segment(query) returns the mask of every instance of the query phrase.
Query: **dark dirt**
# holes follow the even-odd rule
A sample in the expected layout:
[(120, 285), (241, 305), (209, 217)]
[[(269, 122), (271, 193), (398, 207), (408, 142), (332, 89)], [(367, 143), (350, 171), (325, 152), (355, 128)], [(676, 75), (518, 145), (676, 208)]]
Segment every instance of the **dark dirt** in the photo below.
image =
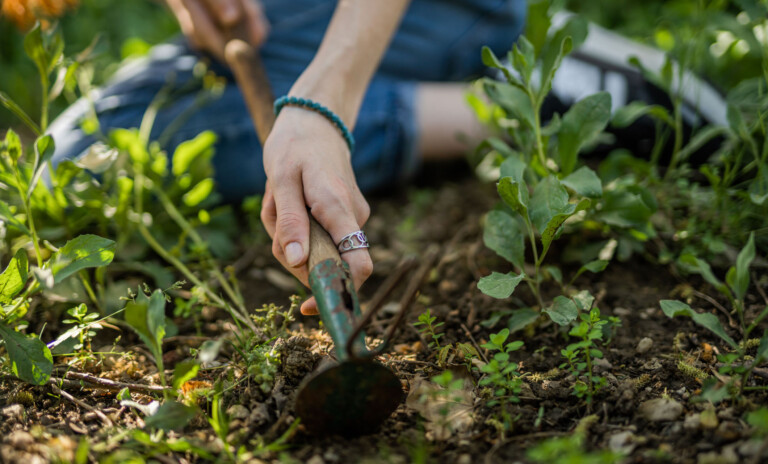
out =
[[(603, 314), (620, 317), (621, 323), (596, 370), (609, 381), (590, 408), (571, 393), (572, 377), (557, 369), (562, 361), (559, 350), (571, 342), (553, 323), (542, 323), (529, 333), (517, 332), (511, 338), (525, 341), (525, 347), (514, 355), (526, 376), (520, 403), (511, 408), (514, 426), (503, 441), (492, 424), (493, 410), (486, 406), (479, 387), (470, 392), (473, 419), (468, 427), (443, 439), (435, 439), (422, 415), (403, 402), (376, 434), (353, 439), (309, 437), (300, 426), (289, 438), (290, 447), (283, 453), (295, 460), (314, 464), (357, 462), (413, 462), (424, 454), (429, 462), (525, 462), (525, 450), (544, 439), (568, 434), (578, 426), (587, 431), (588, 449), (620, 448), (630, 452), (626, 462), (767, 462), (768, 454), (750, 439), (750, 429), (742, 419), (744, 412), (767, 401), (764, 393), (752, 392), (742, 404), (718, 403), (713, 420), (702, 421), (701, 412), (712, 406), (688, 401), (701, 390), (702, 379), (682, 373), (678, 367), (679, 360), (710, 373), (716, 362), (712, 351), (726, 350), (722, 343), (687, 320), (669, 320), (661, 311), (658, 300), (688, 295), (691, 288), (715, 295), (698, 280), (684, 281), (665, 268), (635, 255), (630, 263), (612, 263), (604, 273), (581, 277), (576, 287), (590, 290)], [(476, 286), (477, 279), (506, 265), (482, 244), (481, 218), (497, 201), (494, 188), (474, 180), (459, 180), (427, 189), (372, 200), (373, 214), (367, 229), (377, 270), (360, 295), (365, 303), (407, 253), (421, 254), (430, 243), (441, 245), (440, 261), (421, 290), (390, 349), (379, 361), (398, 374), (406, 394), (420, 378), (440, 374), (436, 353), (412, 326), (417, 316), (428, 308), (443, 322), (441, 344), (460, 342), (481, 344), (502, 327), (490, 329), (480, 325), (496, 311), (510, 309), (514, 300), (500, 301), (481, 294)], [(108, 443), (111, 433), (97, 414), (54, 395), (50, 387), (31, 387), (9, 380), (1, 380), (0, 393), (0, 462), (29, 464), (72, 458), (82, 436), (92, 439), (92, 456), (119, 448), (119, 442)], [(272, 389), (266, 393), (250, 382), (240, 383), (224, 397), (232, 420), (231, 439), (247, 440), (261, 434), (268, 443), (286, 431), (293, 420), (292, 401), (303, 378), (327, 360), (333, 344), (314, 318), (297, 317), (292, 336), (276, 341), (283, 362)], [(255, 252), (252, 264), (240, 276), (250, 308), (270, 302), (286, 302), (293, 284), (270, 257), (268, 245)], [(121, 344), (128, 348), (129, 356), (112, 355), (100, 362), (73, 364), (72, 369), (118, 380), (157, 385), (157, 373), (133, 336), (123, 331)], [(201, 335), (190, 329), (166, 343), (166, 370), (190, 356), (190, 350), (207, 338), (225, 335), (232, 329), (222, 314), (204, 314)], [(140, 415), (118, 404), (114, 391), (89, 388), (63, 388), (122, 427), (141, 427)], [(639, 405), (666, 395), (683, 407), (664, 420), (649, 420)], [(393, 293), (366, 333), (372, 339), (383, 335), (403, 288)], [(211, 444), (214, 436), (204, 420), (197, 420), (178, 433)], [(190, 462), (191, 454), (165, 452), (160, 462)], [(720, 315), (710, 302), (693, 298), (692, 307)], [(222, 372), (215, 369), (201, 371), (198, 382), (213, 382)], [(249, 462), (273, 461), (280, 453), (265, 453)], [(116, 332), (104, 329), (102, 344), (112, 343)], [(466, 366), (457, 362), (447, 367), (466, 376)], [(544, 291), (550, 299), (560, 291), (554, 285)], [(150, 396), (134, 393), (133, 401), (148, 402)], [(521, 290), (518, 298), (531, 303), (530, 295)], [(235, 356), (231, 350), (224, 350), (222, 362)], [(467, 376), (476, 381), (480, 378), (475, 369)], [(557, 263), (557, 251), (547, 259)], [(755, 297), (752, 307), (765, 303)], [(766, 382), (755, 376), (757, 386)]]

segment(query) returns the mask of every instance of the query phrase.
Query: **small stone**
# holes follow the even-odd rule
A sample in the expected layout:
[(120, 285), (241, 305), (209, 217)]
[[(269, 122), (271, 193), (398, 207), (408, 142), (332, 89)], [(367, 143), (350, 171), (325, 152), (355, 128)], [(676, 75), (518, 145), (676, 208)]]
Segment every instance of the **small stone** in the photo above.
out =
[(628, 431), (624, 431), (615, 434), (610, 437), (608, 443), (609, 447), (612, 451), (627, 455), (631, 454), (637, 445), (636, 438), (632, 432)]
[(686, 416), (683, 425), (685, 429), (690, 430), (698, 430), (701, 426), (701, 415), (698, 413), (694, 413)]
[(20, 404), (13, 404), (0, 409), (0, 414), (6, 417), (12, 421), (22, 421), (24, 416), (24, 407)]
[(723, 421), (717, 428), (715, 432), (715, 436), (721, 440), (725, 442), (730, 442), (740, 438), (741, 434), (739, 425), (733, 421)]
[(653, 344), (653, 339), (652, 339), (648, 337), (643, 337), (638, 343), (636, 348), (636, 352), (639, 354), (643, 354), (647, 352), (652, 348)]
[(56, 422), (56, 420), (55, 416), (48, 414), (42, 416), (41, 421), (41, 425), (46, 425), (44, 426), (50, 425)]
[(30, 433), (20, 430), (18, 430), (13, 432), (8, 436), (7, 441), (8, 444), (17, 449), (26, 449), (35, 442), (34, 437)]
[(654, 422), (671, 421), (677, 419), (683, 411), (683, 406), (673, 399), (664, 397), (666, 398), (658, 398), (644, 402), (639, 406), (638, 411), (641, 416), (647, 420)]
[(469, 454), (463, 454), (461, 455), (460, 455), (457, 461), (457, 464), (472, 464), (472, 456)]
[(230, 418), (235, 419), (245, 419), (249, 417), (250, 413), (244, 405), (236, 404), (229, 407), (226, 412)]
[(632, 310), (625, 308), (621, 307), (618, 307), (614, 308), (613, 312), (615, 316), (624, 317), (630, 316), (632, 314)]
[(647, 371), (654, 371), (660, 369), (662, 366), (661, 362), (658, 359), (654, 358), (644, 363), (641, 367), (641, 369)]
[(339, 455), (334, 451), (332, 449), (328, 449), (323, 455), (323, 459), (326, 461), (331, 462), (338, 462), (340, 459)]
[(596, 373), (600, 373), (608, 371), (613, 369), (613, 365), (607, 360), (603, 358), (596, 358), (593, 360), (593, 364)]
[(321, 456), (319, 455), (314, 455), (305, 463), (310, 464), (325, 464), (325, 462)]

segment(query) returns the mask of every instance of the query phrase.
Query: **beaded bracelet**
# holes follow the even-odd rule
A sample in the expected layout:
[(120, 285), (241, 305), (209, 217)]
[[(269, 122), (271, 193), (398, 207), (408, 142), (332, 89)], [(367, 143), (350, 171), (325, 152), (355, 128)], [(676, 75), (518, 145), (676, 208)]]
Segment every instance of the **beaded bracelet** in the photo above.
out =
[(342, 120), (336, 114), (326, 107), (309, 99), (290, 96), (282, 96), (275, 101), (274, 106), (274, 112), (277, 117), (284, 106), (291, 105), (303, 107), (317, 112), (325, 117), (334, 125), (339, 129), (349, 148), (350, 152), (354, 152), (355, 143), (354, 138)]

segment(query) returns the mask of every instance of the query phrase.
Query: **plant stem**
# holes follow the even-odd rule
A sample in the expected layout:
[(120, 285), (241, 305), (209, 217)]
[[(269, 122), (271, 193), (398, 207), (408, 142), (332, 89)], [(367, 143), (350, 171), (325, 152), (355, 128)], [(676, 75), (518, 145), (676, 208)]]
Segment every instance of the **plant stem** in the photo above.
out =
[(534, 274), (534, 281), (535, 285), (534, 294), (536, 298), (539, 305), (540, 310), (542, 310), (544, 305), (541, 297), (540, 290), (540, 279), (539, 270), (540, 262), (534, 234), (532, 225), (529, 218), (526, 216), (524, 219), (534, 257), (535, 269)]

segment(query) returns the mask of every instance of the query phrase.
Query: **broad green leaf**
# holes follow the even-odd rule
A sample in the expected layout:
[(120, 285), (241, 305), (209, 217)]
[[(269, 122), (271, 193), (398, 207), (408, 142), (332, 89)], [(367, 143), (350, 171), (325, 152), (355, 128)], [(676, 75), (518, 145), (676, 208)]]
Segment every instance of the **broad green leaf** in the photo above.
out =
[(540, 315), (538, 311), (530, 308), (522, 308), (513, 312), (508, 322), (508, 327), (511, 333), (521, 330), (528, 326), (537, 320)]
[(747, 243), (738, 255), (735, 267), (734, 278), (728, 282), (732, 289), (737, 299), (743, 300), (746, 294), (750, 281), (749, 267), (755, 258), (756, 253), (754, 239), (754, 231), (750, 235)]
[(145, 423), (146, 427), (170, 431), (181, 431), (195, 416), (197, 412), (197, 408), (174, 401), (165, 401), (154, 414), (145, 418)]
[(527, 166), (523, 159), (517, 156), (512, 156), (505, 159), (500, 166), (500, 174), (501, 178), (506, 177), (510, 177), (514, 182), (519, 183), (523, 181), (524, 177), (524, 173)]
[(571, 189), (579, 195), (591, 198), (598, 198), (602, 196), (602, 182), (595, 172), (587, 166), (584, 166), (560, 180), (562, 184)]
[(496, 81), (486, 80), (483, 87), (489, 98), (495, 103), (503, 108), (510, 119), (518, 119), (523, 127), (533, 128), (535, 124), (535, 113), (529, 96), (523, 89)]
[(528, 210), (529, 194), (527, 185), (523, 182), (516, 182), (510, 177), (502, 177), (497, 184), (497, 189), (503, 201), (511, 208), (525, 219), (527, 219), (529, 215)]
[(51, 374), (53, 365), (51, 353), (44, 343), (35, 336), (26, 336), (14, 330), (13, 328), (0, 323), (0, 337), (5, 341), (5, 347), (10, 359), (13, 374), (26, 382), (35, 385), (42, 385), (48, 382)]
[(601, 207), (594, 215), (595, 219), (612, 226), (638, 229), (643, 230), (650, 227), (649, 223), (651, 215), (656, 211), (655, 205), (649, 205), (643, 195), (639, 192), (633, 192), (626, 190), (613, 190), (604, 192), (602, 209)]
[(174, 175), (178, 177), (188, 171), (193, 162), (200, 156), (210, 157), (213, 151), (213, 147), (217, 139), (216, 134), (210, 131), (204, 131), (191, 140), (180, 143), (174, 152), (172, 159), (172, 171)]
[(563, 296), (557, 296), (553, 301), (553, 305), (543, 310), (548, 315), (552, 321), (561, 326), (565, 326), (576, 320), (578, 315), (578, 309), (574, 301)]
[(552, 241), (558, 237), (565, 221), (576, 213), (586, 209), (591, 205), (591, 201), (585, 198), (576, 204), (569, 204), (565, 211), (552, 217), (541, 234), (541, 239), (543, 247), (543, 253), (547, 251)]
[(707, 329), (725, 341), (734, 349), (738, 349), (738, 344), (727, 334), (716, 316), (710, 313), (697, 313), (688, 305), (682, 302), (675, 300), (661, 300), (660, 305), (665, 315), (671, 318), (678, 316), (684, 316), (691, 317), (695, 323)]
[(481, 278), (477, 285), (480, 290), (485, 294), (498, 299), (506, 299), (513, 293), (518, 284), (522, 281), (525, 276), (524, 274), (515, 275), (511, 273), (504, 274), (493, 271), (491, 275)]
[(0, 304), (9, 304), (17, 294), (23, 289), (28, 277), (28, 261), (25, 249), (19, 249), (11, 260), (6, 268), (0, 276)]
[(165, 297), (161, 290), (156, 290), (149, 298), (141, 291), (136, 299), (127, 303), (124, 312), (124, 316), (126, 321), (148, 347), (152, 353), (157, 358), (162, 358), (162, 341), (166, 333), (165, 310)]
[(572, 297), (572, 298), (579, 310), (585, 312), (589, 312), (592, 308), (593, 304), (595, 300), (594, 296), (587, 290), (583, 290), (578, 293)]
[(523, 269), (524, 264), (525, 236), (521, 223), (505, 211), (494, 210), (488, 213), (486, 218), (483, 236), (484, 242), (486, 246), (511, 263), (519, 269)]
[(53, 273), (56, 283), (83, 269), (88, 268), (99, 267), (107, 265), (113, 260), (116, 246), (114, 241), (94, 235), (81, 235), (69, 241), (53, 255), (50, 261), (50, 268)]
[(199, 363), (192, 361), (179, 362), (174, 368), (173, 377), (173, 390), (179, 390), (184, 383), (195, 378), (199, 370)]
[(579, 152), (583, 146), (593, 141), (606, 127), (610, 119), (611, 103), (611, 95), (606, 92), (599, 92), (583, 99), (574, 104), (563, 116), (561, 129), (558, 138), (559, 157), (561, 172), (564, 176), (570, 174), (576, 167)]
[(566, 213), (569, 209), (569, 196), (567, 191), (555, 176), (549, 176), (538, 183), (531, 197), (529, 208), (529, 216), (532, 223), (541, 234), (555, 215)]

